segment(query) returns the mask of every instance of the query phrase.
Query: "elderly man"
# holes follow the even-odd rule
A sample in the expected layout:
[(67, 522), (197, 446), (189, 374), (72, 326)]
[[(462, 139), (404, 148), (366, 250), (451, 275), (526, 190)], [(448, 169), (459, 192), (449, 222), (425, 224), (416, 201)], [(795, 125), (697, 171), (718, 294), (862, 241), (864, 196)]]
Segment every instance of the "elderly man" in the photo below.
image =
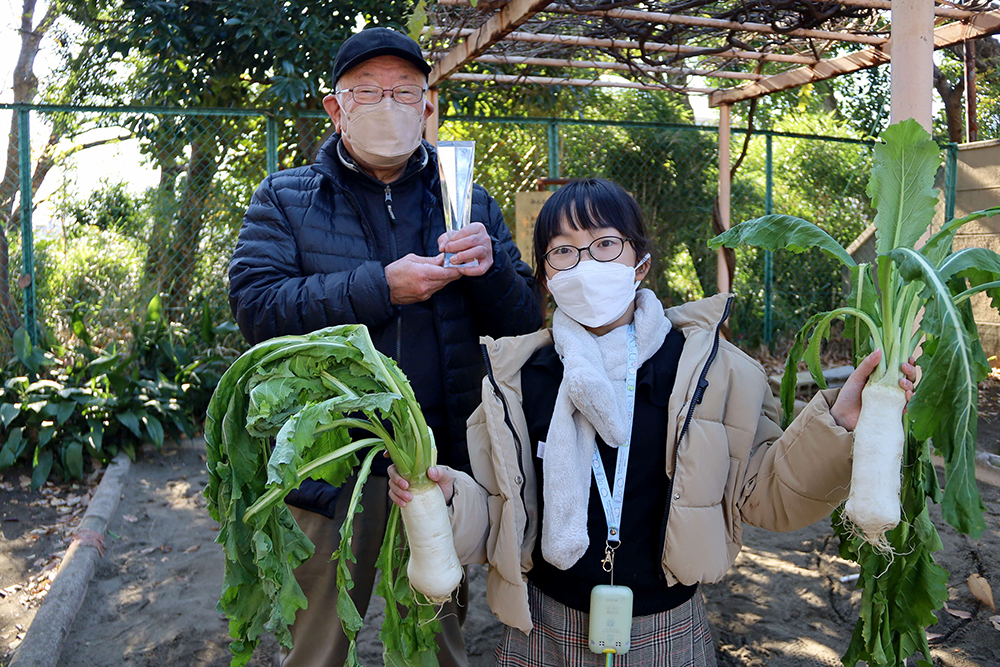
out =
[[(479, 386), (484, 370), (477, 337), (517, 335), (537, 330), (542, 322), (539, 295), (494, 201), (479, 185), (473, 191), (472, 224), (452, 235), (445, 232), (435, 148), (422, 140), (423, 125), (433, 108), (425, 96), (429, 69), (415, 41), (395, 31), (373, 27), (345, 40), (333, 64), (334, 93), (323, 100), (337, 131), (322, 148), (315, 164), (270, 175), (258, 188), (247, 211), (230, 267), (230, 303), (244, 337), (253, 344), (278, 335), (303, 333), (336, 324), (359, 323), (367, 325), (377, 349), (394, 358), (410, 380), (437, 443), (440, 463), (468, 469), (464, 422), (478, 403)], [(335, 567), (328, 562), (339, 541), (339, 529), (349, 496), (323, 482), (308, 480), (288, 501), (296, 520), (316, 546), (315, 555), (295, 572), (308, 600), (308, 608), (300, 611), (292, 628), (294, 650), (282, 653), (282, 667), (343, 665), (348, 644), (336, 616)], [(384, 533), (388, 504), (384, 463), (366, 486), (352, 544), (357, 559), (352, 596), (362, 616), (366, 611), (373, 586), (374, 564)], [(439, 657), (442, 665), (467, 665), (456, 606), (445, 607)], [(455, 253), (452, 264), (479, 263), (475, 266), (444, 268), (442, 252)]]

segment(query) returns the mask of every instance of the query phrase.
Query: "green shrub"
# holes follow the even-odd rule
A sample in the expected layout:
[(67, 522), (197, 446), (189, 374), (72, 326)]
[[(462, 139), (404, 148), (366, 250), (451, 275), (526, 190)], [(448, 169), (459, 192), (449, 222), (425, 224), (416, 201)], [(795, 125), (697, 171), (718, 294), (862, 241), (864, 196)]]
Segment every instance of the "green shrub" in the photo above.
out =
[(56, 345), (46, 345), (47, 350), (33, 345), (22, 328), (14, 335), (16, 359), (4, 370), (0, 392), (0, 471), (22, 461), (33, 466), (32, 484), (36, 489), (54, 473), (61, 478), (81, 478), (87, 457), (106, 463), (121, 450), (134, 459), (138, 444), (148, 442), (161, 447), (165, 437), (194, 436), (203, 420), (208, 401), (223, 372), (236, 355), (219, 345), (221, 337), (234, 333), (235, 325), (230, 322), (213, 327), (210, 310), (204, 308), (201, 330), (193, 333), (164, 319), (158, 296), (154, 298), (136, 321), (128, 344), (103, 349), (95, 345), (86, 323), (82, 303), (72, 310), (71, 323), (77, 345), (72, 350)]
[(86, 201), (71, 201), (66, 203), (63, 212), (81, 228), (95, 228), (100, 231), (113, 231), (133, 237), (141, 235), (146, 219), (144, 212), (145, 204), (142, 199), (131, 194), (126, 183), (102, 180), (99, 189), (93, 191)]
[(96, 332), (101, 346), (111, 345), (115, 341), (124, 341), (128, 333), (129, 317), (138, 303), (144, 303), (150, 296), (142, 296), (143, 266), (146, 250), (142, 242), (113, 230), (100, 230), (93, 227), (75, 228), (71, 236), (38, 240), (35, 247), (36, 296), (40, 318), (61, 337), (69, 328), (69, 316), (76, 304), (87, 303), (91, 316), (90, 329)]

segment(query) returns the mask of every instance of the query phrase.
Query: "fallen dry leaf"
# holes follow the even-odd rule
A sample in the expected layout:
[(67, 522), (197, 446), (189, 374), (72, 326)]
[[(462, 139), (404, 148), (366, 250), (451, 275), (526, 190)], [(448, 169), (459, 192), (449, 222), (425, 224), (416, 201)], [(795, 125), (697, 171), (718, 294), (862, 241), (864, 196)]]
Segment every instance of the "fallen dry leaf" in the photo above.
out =
[(163, 544), (159, 545), (145, 548), (139, 551), (139, 555), (149, 555), (155, 551), (159, 551), (163, 553), (169, 553), (173, 549), (168, 545)]
[(929, 643), (935, 643), (943, 637), (943, 634), (928, 632), (926, 632), (926, 636)]
[(970, 590), (975, 598), (987, 606), (995, 613), (996, 610), (992, 593), (991, 588), (987, 580), (977, 573), (973, 573), (969, 577), (967, 581)]
[(184, 553), (192, 553), (198, 551), (200, 547), (200, 544), (196, 544), (184, 549)]
[(125, 521), (131, 523), (135, 523), (140, 519), (134, 515), (123, 515), (122, 518)]
[(1000, 631), (1000, 615), (990, 616), (990, 621), (993, 625), (994, 628), (998, 631)]
[(964, 619), (972, 619), (972, 613), (964, 610), (950, 608), (947, 602), (944, 606), (944, 608), (948, 613), (957, 618)]

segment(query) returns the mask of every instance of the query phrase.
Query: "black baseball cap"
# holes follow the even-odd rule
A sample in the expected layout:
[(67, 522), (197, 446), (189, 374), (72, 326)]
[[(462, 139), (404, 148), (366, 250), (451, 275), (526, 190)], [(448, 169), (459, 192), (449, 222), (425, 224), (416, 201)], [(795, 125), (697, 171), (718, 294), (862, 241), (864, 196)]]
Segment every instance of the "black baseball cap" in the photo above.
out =
[(382, 27), (367, 28), (353, 35), (342, 43), (335, 59), (332, 72), (334, 85), (346, 71), (365, 61), (378, 56), (387, 55), (397, 56), (413, 64), (426, 76), (431, 71), (431, 67), (423, 58), (419, 45), (410, 37), (394, 30)]

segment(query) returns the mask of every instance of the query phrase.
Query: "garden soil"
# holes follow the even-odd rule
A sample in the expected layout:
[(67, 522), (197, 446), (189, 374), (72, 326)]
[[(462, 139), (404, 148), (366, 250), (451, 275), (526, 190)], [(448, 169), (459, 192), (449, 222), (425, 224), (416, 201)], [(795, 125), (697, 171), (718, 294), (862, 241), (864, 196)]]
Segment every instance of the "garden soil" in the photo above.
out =
[[(207, 483), (203, 450), (192, 442), (144, 455), (128, 474), (117, 515), (109, 524), (106, 550), (63, 651), (60, 665), (86, 667), (187, 665), (220, 667), (228, 664), (227, 625), (215, 609), (221, 586), (223, 565), (220, 548), (214, 542), (218, 527), (207, 515), (203, 490)], [(747, 528), (746, 547), (723, 582), (703, 589), (716, 637), (720, 665), (727, 667), (799, 667), (809, 665), (839, 665), (856, 620), (860, 594), (846, 578), (858, 570), (839, 557), (829, 521), (792, 533), (778, 534)], [(27, 491), (23, 471), (8, 471), (2, 478), (0, 565), (0, 657), (4, 665), (34, 614), (49, 577), (92, 486), (44, 487), (41, 493)], [(987, 531), (977, 542), (957, 534), (936, 517), (945, 547), (938, 559), (950, 572), (948, 609), (938, 612), (939, 623), (929, 628), (935, 664), (950, 667), (995, 667), (1000, 664), (1000, 617), (972, 595), (966, 579), (975, 572), (992, 584), (1000, 601), (1000, 473), (983, 470), (979, 485), (987, 505)], [(473, 667), (488, 666), (502, 629), (486, 607), (484, 570), (472, 567), (470, 611), (465, 628)], [(360, 641), (362, 665), (382, 665), (378, 643), (379, 605), (372, 603)], [(275, 665), (276, 643), (270, 638), (262, 643), (250, 664), (256, 667)]]

